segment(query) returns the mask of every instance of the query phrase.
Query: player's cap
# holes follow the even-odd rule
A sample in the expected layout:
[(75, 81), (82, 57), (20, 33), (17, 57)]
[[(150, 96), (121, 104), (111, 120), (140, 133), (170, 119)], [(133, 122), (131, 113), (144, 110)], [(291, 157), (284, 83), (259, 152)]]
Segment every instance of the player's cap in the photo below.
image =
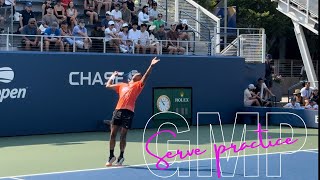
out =
[(249, 84), (248, 88), (251, 89), (256, 89), (256, 88), (253, 84)]

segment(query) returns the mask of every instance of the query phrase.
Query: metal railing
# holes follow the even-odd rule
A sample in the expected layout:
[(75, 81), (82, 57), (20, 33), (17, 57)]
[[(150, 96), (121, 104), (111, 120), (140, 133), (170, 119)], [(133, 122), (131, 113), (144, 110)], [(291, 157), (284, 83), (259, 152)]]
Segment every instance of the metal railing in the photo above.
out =
[[(276, 59), (272, 61), (271, 62), (271, 63), (274, 67), (274, 73), (282, 76), (283, 77), (300, 77), (301, 75), (301, 70), (303, 66), (303, 61), (301, 60), (283, 59)], [(313, 60), (313, 64), (315, 68), (315, 71), (318, 77), (319, 65), (319, 61), (317, 60)]]
[[(106, 41), (105, 37), (86, 37), (64, 36), (48, 36), (51, 38), (55, 38), (60, 39), (60, 41), (47, 44), (45, 39), (46, 35), (34, 35), (12, 34), (0, 34), (0, 40), (6, 43), (0, 45), (0, 51), (41, 51), (39, 52), (48, 51), (73, 52), (86, 52), (109, 53), (129, 53), (136, 54), (137, 48), (135, 47), (135, 43), (130, 43), (131, 45), (126, 46), (114, 45), (109, 43), (109, 41)], [(211, 42), (201, 41), (193, 41), (177, 40), (177, 47), (183, 47), (184, 53), (178, 52), (175, 54), (194, 55), (208, 55), (207, 49), (211, 46)], [(157, 40), (152, 43), (147, 42), (154, 49), (154, 53), (159, 54), (168, 54), (170, 50), (167, 45), (169, 42), (169, 40)], [(37, 38), (37, 43), (27, 47), (23, 37), (27, 37), (29, 39), (33, 41)], [(115, 40), (122, 41), (118, 38), (114, 38), (111, 40)], [(143, 48), (140, 48), (140, 53), (144, 52)], [(150, 53), (150, 47), (145, 53)], [(8, 42), (11, 39), (13, 39), (13, 43)], [(129, 40), (126, 42), (132, 42), (135, 40)], [(123, 51), (123, 47), (126, 51)]]
[(265, 61), (265, 50), (266, 38), (265, 34), (241, 34), (239, 39), (240, 41), (240, 47), (238, 47), (240, 51), (240, 56), (245, 58), (246, 60), (246, 62), (260, 62), (264, 63)]

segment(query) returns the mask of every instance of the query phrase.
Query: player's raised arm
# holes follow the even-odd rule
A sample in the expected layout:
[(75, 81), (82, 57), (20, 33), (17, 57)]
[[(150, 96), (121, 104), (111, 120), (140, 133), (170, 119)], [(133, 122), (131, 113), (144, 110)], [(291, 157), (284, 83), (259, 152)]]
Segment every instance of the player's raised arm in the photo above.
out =
[(106, 87), (107, 88), (111, 89), (116, 90), (117, 86), (116, 84), (113, 84), (114, 79), (115, 81), (116, 76), (118, 76), (118, 71), (114, 71), (113, 73), (106, 84), (105, 83)]
[(156, 58), (158, 57), (155, 57), (151, 62), (151, 63), (149, 67), (143, 76), (141, 80), (143, 86), (145, 84), (147, 79), (151, 73), (153, 66), (161, 60)]

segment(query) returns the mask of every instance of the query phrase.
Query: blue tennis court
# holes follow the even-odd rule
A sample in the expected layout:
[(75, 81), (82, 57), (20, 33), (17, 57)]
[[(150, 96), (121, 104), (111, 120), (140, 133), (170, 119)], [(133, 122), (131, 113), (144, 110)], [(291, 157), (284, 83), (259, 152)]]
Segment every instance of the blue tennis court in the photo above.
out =
[[(89, 179), (102, 180), (110, 179), (115, 180), (124, 180), (131, 179), (129, 180), (152, 179), (164, 179), (154, 175), (154, 173), (160, 176), (168, 176), (174, 174), (170, 179), (179, 179), (184, 177), (178, 177), (178, 173), (176, 172), (177, 166), (179, 166), (180, 176), (188, 176), (189, 172), (189, 161), (175, 163), (168, 169), (163, 171), (157, 170), (154, 164), (148, 166), (154, 172), (151, 173), (146, 165), (142, 165), (122, 167), (106, 168), (76, 171), (29, 175), (4, 178), (6, 180), (14, 179), (19, 180), (65, 180), (63, 179), (85, 180)], [(246, 176), (255, 176), (255, 173), (259, 173), (259, 179), (272, 179), (270, 178), (289, 180), (314, 180), (318, 179), (318, 150), (311, 150), (309, 151), (302, 151), (292, 154), (282, 154), (281, 159), (282, 168), (281, 177), (266, 177), (266, 157), (264, 154), (260, 154), (259, 163), (259, 171), (257, 168), (257, 156), (249, 155), (251, 156), (239, 156), (233, 179), (244, 179), (249, 177), (244, 177), (244, 161), (246, 161)], [(206, 176), (210, 176), (210, 170), (212, 173), (212, 177), (197, 177), (197, 161), (190, 161), (190, 178), (193, 179), (199, 178), (204, 179), (218, 179), (216, 171), (215, 160), (212, 158), (212, 171), (210, 167), (211, 163), (209, 159), (199, 161), (199, 175)], [(276, 175), (279, 171), (280, 167), (279, 158), (280, 158), (279, 154), (269, 154), (268, 157), (269, 164), (268, 166), (269, 176)], [(226, 159), (221, 159), (221, 167), (224, 175), (229, 176), (233, 174), (233, 169), (235, 165), (236, 157), (229, 158), (229, 163), (226, 163)], [(219, 179), (226, 179), (229, 177), (222, 177)]]

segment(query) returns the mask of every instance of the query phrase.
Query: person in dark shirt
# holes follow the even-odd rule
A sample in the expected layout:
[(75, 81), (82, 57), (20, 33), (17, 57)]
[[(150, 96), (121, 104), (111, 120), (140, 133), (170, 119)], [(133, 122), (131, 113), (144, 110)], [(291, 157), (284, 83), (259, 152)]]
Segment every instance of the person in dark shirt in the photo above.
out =
[[(39, 29), (37, 28), (36, 19), (34, 18), (30, 18), (29, 21), (29, 23), (23, 27), (21, 33), (25, 35), (39, 35), (40, 33)], [(37, 36), (23, 36), (22, 43), (26, 50), (30, 50), (32, 46), (33, 47), (37, 47), (39, 44), (39, 40)]]
[(176, 31), (176, 27), (178, 23), (173, 23), (172, 25), (171, 23), (171, 28), (169, 32), (167, 32), (168, 44), (168, 46), (169, 54), (173, 53), (174, 54), (178, 53), (180, 54), (184, 54), (185, 50), (184, 48), (180, 46), (178, 41), (179, 37), (179, 32)]
[(93, 37), (97, 37), (105, 37), (105, 29), (104, 25), (101, 24), (101, 22), (97, 22), (99, 23), (96, 23), (94, 29), (91, 33), (92, 41), (92, 48), (94, 52), (103, 52), (103, 39), (97, 39)]
[(272, 61), (272, 56), (271, 54), (267, 54), (266, 56), (265, 69), (265, 81), (266, 85), (269, 89), (272, 88), (273, 83), (272, 82), (272, 67), (270, 62)]
[(127, 6), (128, 8), (131, 12), (131, 22), (138, 22), (138, 18), (135, 10), (135, 4), (133, 0), (128, 0), (127, 2)]
[[(190, 37), (188, 32), (184, 32), (182, 31), (187, 31), (188, 29), (187, 20), (185, 19), (183, 19), (179, 25), (177, 25), (176, 31), (180, 32), (179, 33), (179, 36), (181, 40), (183, 40), (190, 41)], [(188, 49), (192, 48), (190, 47), (191, 43), (189, 41), (188, 44)]]
[(102, 20), (101, 24), (106, 28), (108, 28), (109, 24), (108, 26), (109, 21), (113, 20), (112, 19), (111, 17), (111, 13), (112, 12), (108, 11), (105, 13), (106, 17), (106, 18)]
[(21, 13), (21, 15), (19, 19), (20, 23), (19, 31), (21, 31), (24, 26), (28, 24), (30, 18), (35, 18), (35, 16), (32, 10), (32, 4), (31, 2), (27, 2), (25, 5), (25, 9), (21, 11), (20, 15)]

